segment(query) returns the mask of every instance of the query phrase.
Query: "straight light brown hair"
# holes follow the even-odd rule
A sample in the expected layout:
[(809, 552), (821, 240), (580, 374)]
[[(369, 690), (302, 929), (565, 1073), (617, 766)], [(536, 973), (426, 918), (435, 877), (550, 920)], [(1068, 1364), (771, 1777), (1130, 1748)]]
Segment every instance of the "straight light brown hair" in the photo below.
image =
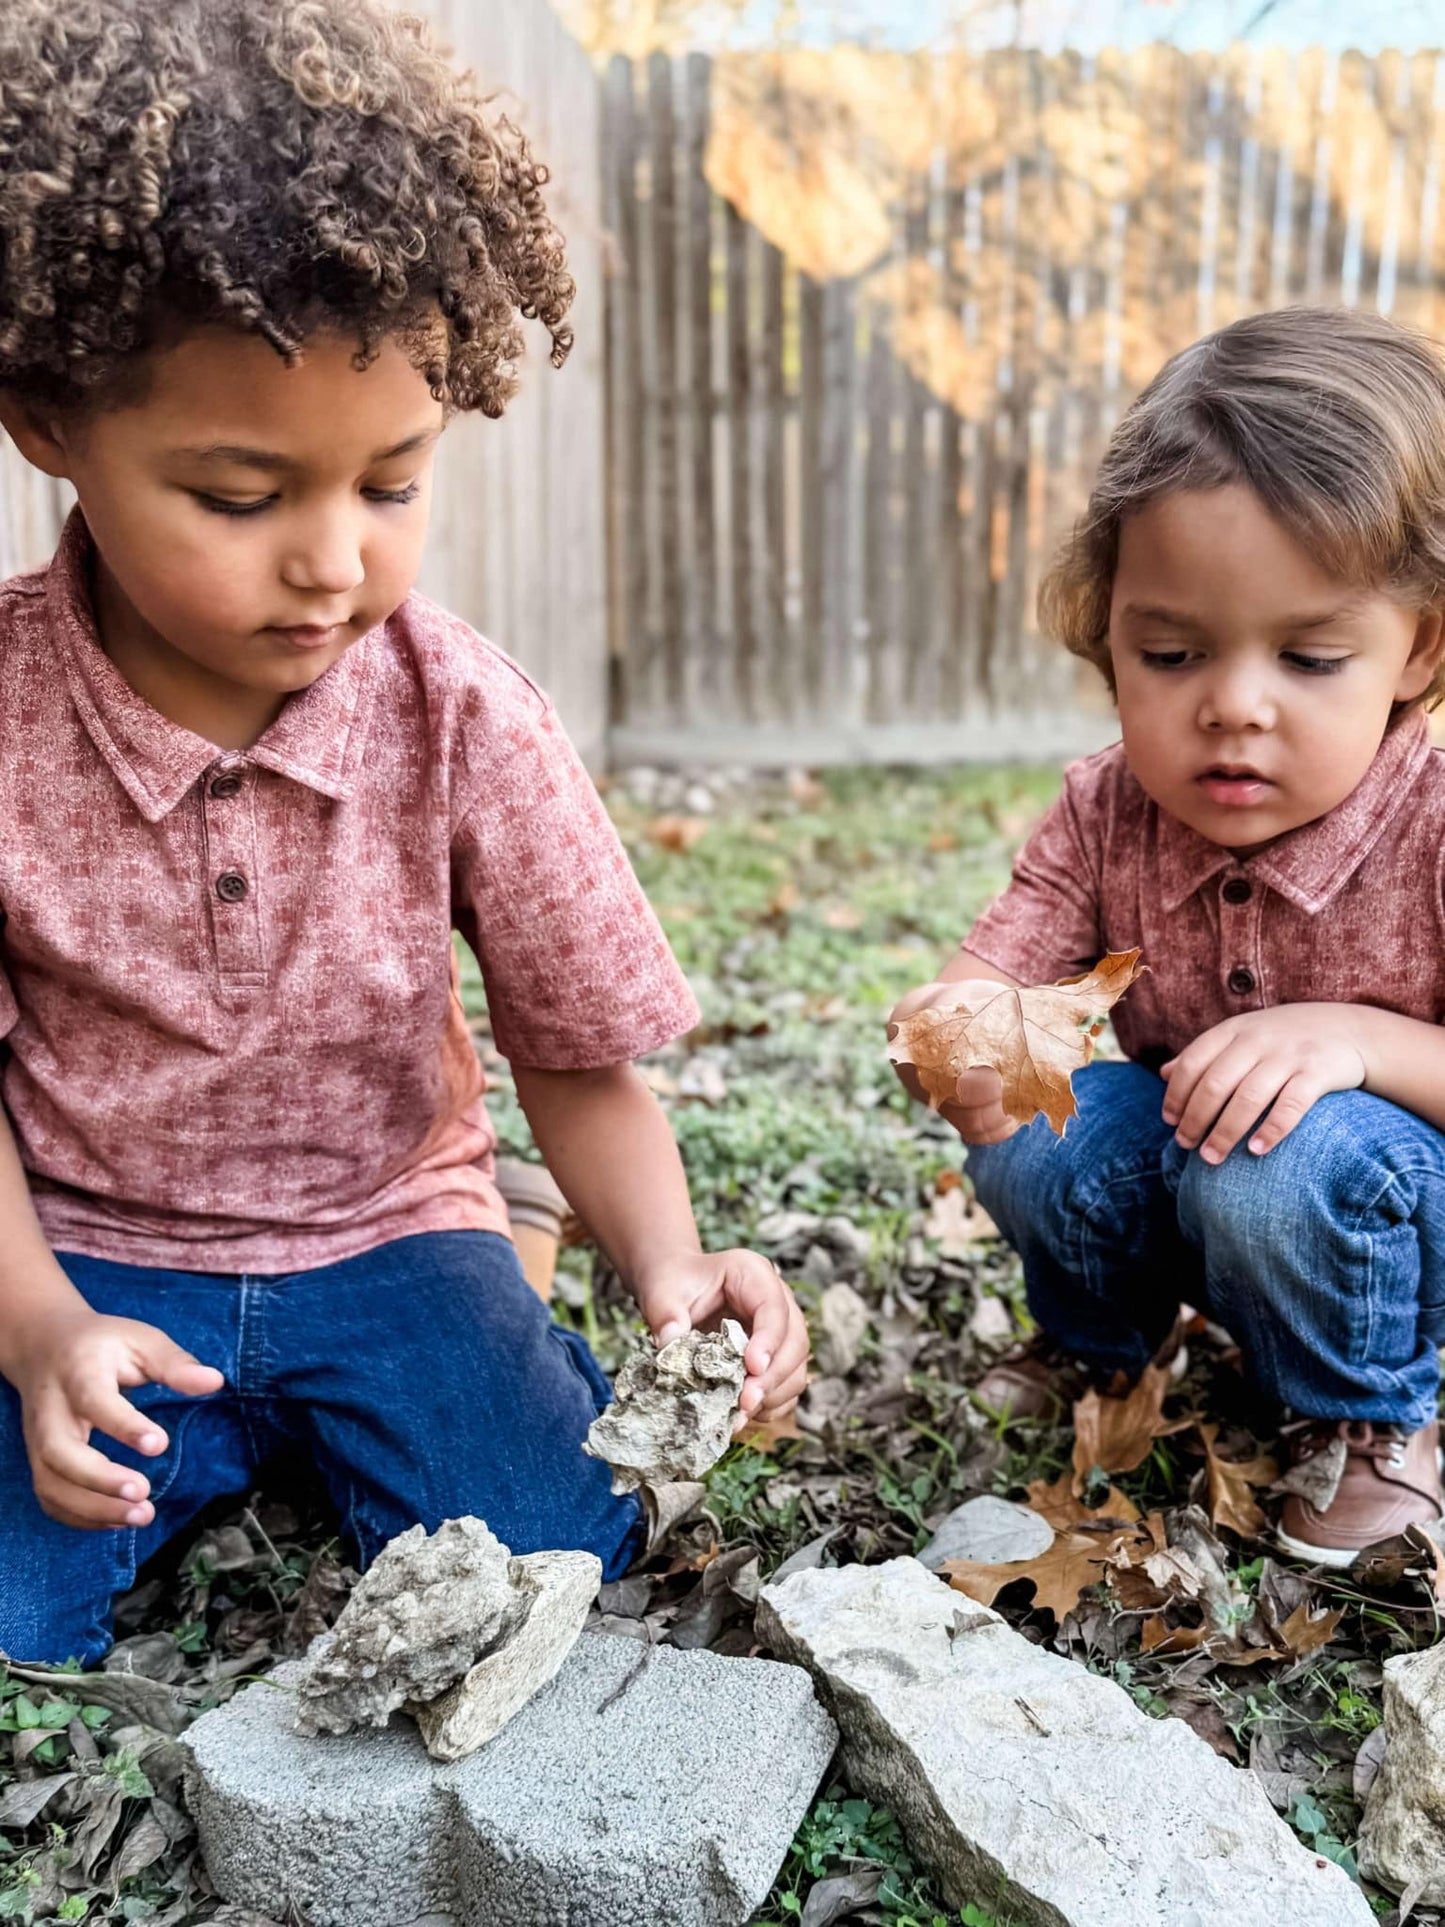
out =
[[(1040, 588), (1042, 628), (1113, 680), (1106, 637), (1122, 527), (1128, 516), (1163, 495), (1244, 483), (1278, 522), (1331, 572), (1355, 587), (1375, 589), (1421, 612), (1445, 605), (1445, 358), (1434, 340), (1383, 317), (1345, 309), (1293, 308), (1248, 317), (1204, 338), (1170, 360), (1123, 416), (1107, 446), (1088, 505)], [(1445, 665), (1410, 707), (1437, 704), (1445, 693)]]

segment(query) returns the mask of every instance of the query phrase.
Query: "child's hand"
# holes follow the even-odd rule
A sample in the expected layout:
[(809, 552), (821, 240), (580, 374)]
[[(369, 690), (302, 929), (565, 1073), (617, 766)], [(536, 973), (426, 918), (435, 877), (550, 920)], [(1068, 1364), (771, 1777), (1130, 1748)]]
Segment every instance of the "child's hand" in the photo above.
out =
[(659, 1268), (655, 1278), (637, 1288), (639, 1306), (659, 1347), (693, 1329), (715, 1328), (725, 1316), (736, 1318), (750, 1335), (744, 1358), (747, 1373), (740, 1399), (740, 1409), (748, 1418), (778, 1419), (791, 1410), (806, 1385), (809, 1342), (805, 1322), (793, 1294), (773, 1264), (755, 1252), (739, 1249), (716, 1253), (685, 1253)]
[(1210, 1164), (1220, 1163), (1258, 1122), (1248, 1142), (1249, 1151), (1262, 1155), (1281, 1141), (1320, 1097), (1331, 1091), (1360, 1088), (1368, 1071), (1347, 1004), (1306, 1003), (1241, 1014), (1207, 1030), (1161, 1070), (1167, 1084), (1163, 1120), (1176, 1128), (1176, 1139), (1185, 1149), (1198, 1146), (1201, 1159)]
[(201, 1364), (157, 1328), (141, 1322), (82, 1311), (49, 1319), (7, 1368), (22, 1401), (24, 1430), (35, 1492), (44, 1512), (61, 1523), (82, 1528), (142, 1527), (154, 1519), (147, 1478), (112, 1461), (88, 1442), (94, 1428), (152, 1458), (167, 1449), (167, 1433), (122, 1396), (119, 1388), (157, 1383), (188, 1396), (213, 1394), (225, 1382), (221, 1372)]
[[(957, 1101), (940, 1105), (939, 1114), (959, 1132), (965, 1143), (979, 1145), (1003, 1142), (1021, 1126), (1006, 1114), (1002, 1102), (1003, 1082), (997, 1070), (977, 1065), (961, 1073), (956, 1081)], [(935, 982), (906, 993), (888, 1016), (888, 1038), (893, 1039), (897, 1022), (940, 1000), (946, 1001), (957, 992), (955, 983)], [(894, 1063), (893, 1068), (910, 1095), (920, 1102), (928, 1102), (914, 1065)]]

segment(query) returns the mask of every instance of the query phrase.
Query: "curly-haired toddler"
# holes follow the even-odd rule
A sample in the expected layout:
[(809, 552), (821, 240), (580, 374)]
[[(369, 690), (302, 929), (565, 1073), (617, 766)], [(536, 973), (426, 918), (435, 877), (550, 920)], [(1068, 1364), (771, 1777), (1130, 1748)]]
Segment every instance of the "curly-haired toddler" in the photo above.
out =
[(672, 1134), (631, 1060), (692, 1026), (696, 1007), (550, 703), (506, 656), (412, 589), (426, 535), (434, 449), (452, 413), (499, 414), (511, 393), (525, 319), (539, 321), (564, 360), (572, 285), (529, 148), (407, 20), (359, 0), (13, 0), (0, 18), (0, 421), (29, 462), (73, 485), (78, 501), (50, 566), (0, 587), (0, 1646), (19, 1660), (96, 1660), (109, 1644), (112, 1600), (144, 1559), (216, 1496), (248, 1488), (274, 1452), (299, 1449), (316, 1463), (362, 1563), (402, 1528), (475, 1513), (515, 1550), (586, 1547), (615, 1575), (638, 1547), (640, 1511), (579, 1448), (609, 1390), (584, 1343), (553, 1324), (521, 1275), (496, 1185), (481, 1074), (458, 994), (451, 935), (458, 929), (481, 960), (494, 1032), (545, 1160), (629, 1285), (658, 1340), (731, 1311), (749, 1330), (745, 1411), (783, 1412), (802, 1386), (807, 1342), (792, 1295), (760, 1257), (701, 1251)]

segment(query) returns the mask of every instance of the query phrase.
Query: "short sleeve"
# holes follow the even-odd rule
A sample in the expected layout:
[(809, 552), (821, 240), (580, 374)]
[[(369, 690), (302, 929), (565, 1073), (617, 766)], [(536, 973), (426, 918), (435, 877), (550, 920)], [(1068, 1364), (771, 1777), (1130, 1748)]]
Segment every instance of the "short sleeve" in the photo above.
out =
[(1063, 792), (1034, 829), (1017, 856), (1008, 888), (984, 911), (964, 941), (964, 948), (1024, 984), (1049, 983), (1093, 966), (1101, 953), (1099, 830), (1096, 811), (1089, 807), (1094, 773), (1087, 762), (1067, 770)]
[(452, 837), (453, 922), (472, 946), (483, 972), (496, 1048), (512, 1062), (540, 1069), (589, 1069), (632, 1060), (686, 1032), (698, 1022), (699, 1010), (600, 798), (550, 704), (539, 697), (525, 712), (513, 714)]

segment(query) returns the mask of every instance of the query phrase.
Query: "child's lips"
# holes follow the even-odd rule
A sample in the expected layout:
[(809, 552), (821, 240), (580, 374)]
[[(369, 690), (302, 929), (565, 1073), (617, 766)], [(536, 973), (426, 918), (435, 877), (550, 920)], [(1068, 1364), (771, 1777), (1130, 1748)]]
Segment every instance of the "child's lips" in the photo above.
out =
[(1194, 781), (1210, 800), (1226, 807), (1246, 807), (1259, 803), (1273, 790), (1274, 784), (1254, 770), (1246, 767), (1215, 766), (1202, 772)]

